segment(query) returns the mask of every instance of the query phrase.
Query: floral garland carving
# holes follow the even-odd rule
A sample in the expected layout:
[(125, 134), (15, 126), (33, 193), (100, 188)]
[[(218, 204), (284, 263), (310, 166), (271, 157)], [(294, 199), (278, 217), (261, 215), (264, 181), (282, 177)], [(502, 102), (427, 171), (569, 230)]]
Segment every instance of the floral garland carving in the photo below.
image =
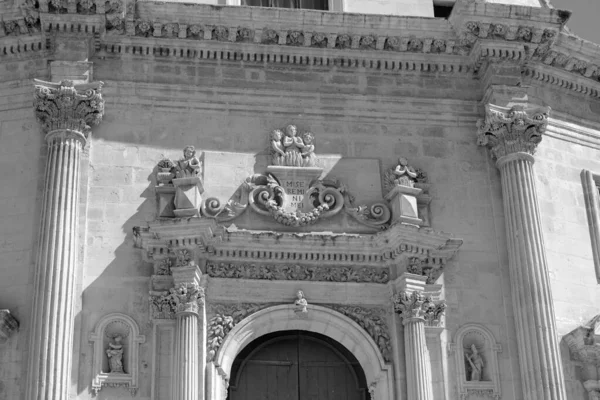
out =
[(207, 265), (207, 272), (209, 276), (219, 278), (253, 279), (264, 280), (290, 280), (313, 281), (342, 282), (379, 283), (387, 283), (389, 280), (389, 269), (365, 267), (360, 268), (346, 267), (341, 267), (289, 265), (268, 265), (221, 263), (209, 262)]
[(391, 361), (391, 345), (389, 331), (386, 321), (385, 310), (377, 308), (365, 308), (358, 306), (327, 305), (331, 308), (350, 318), (362, 327), (373, 339), (377, 345), (386, 363)]
[(214, 361), (216, 355), (228, 333), (233, 329), (233, 327), (246, 317), (271, 305), (267, 303), (257, 304), (259, 303), (241, 303), (232, 305), (218, 304), (212, 305), (210, 311), (214, 316), (210, 319), (207, 328), (207, 362)]

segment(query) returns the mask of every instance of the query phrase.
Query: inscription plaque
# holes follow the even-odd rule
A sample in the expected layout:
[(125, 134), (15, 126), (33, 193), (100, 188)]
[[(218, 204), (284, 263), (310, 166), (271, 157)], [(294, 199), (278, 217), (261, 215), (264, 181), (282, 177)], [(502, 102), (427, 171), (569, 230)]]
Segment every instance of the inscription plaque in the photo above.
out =
[(288, 212), (307, 212), (312, 210), (313, 206), (309, 204), (309, 200), (306, 195), (308, 192), (312, 181), (320, 177), (323, 169), (316, 167), (297, 167), (275, 166), (269, 166), (266, 171), (273, 175), (280, 183), (286, 194), (284, 204), (281, 206)]

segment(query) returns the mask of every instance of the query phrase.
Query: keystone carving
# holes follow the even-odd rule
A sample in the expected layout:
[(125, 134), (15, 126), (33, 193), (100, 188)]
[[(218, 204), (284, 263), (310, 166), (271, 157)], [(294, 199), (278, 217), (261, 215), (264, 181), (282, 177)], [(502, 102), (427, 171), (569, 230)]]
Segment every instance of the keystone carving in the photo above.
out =
[(430, 296), (424, 296), (420, 291), (415, 291), (410, 294), (405, 291), (401, 291), (393, 296), (394, 310), (402, 317), (404, 325), (410, 322), (421, 320), (428, 326), (436, 327), (442, 325), (442, 321), (446, 307), (445, 301), (434, 302)]
[(545, 132), (547, 126), (550, 107), (540, 108), (529, 108), (519, 105), (508, 108), (487, 104), (486, 109), (485, 118), (479, 120), (477, 124), (478, 130), (478, 144), (489, 148), (493, 158), (497, 159), (510, 154), (520, 152), (524, 152), (533, 155)]
[(75, 86), (72, 81), (64, 80), (59, 83), (54, 83), (35, 80), (34, 108), (36, 117), (41, 124), (44, 132), (50, 132), (56, 130), (73, 130), (87, 135), (90, 131), (92, 126), (97, 125), (101, 122), (104, 112), (104, 100), (101, 93), (102, 82), (97, 82)]

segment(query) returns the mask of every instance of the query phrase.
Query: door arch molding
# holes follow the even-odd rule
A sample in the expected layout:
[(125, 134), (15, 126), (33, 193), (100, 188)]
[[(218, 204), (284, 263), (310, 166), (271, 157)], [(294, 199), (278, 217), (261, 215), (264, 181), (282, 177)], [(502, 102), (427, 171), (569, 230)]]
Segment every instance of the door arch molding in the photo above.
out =
[(207, 386), (209, 398), (222, 399), (226, 397), (226, 387), (222, 384), (223, 378), (229, 379), (232, 365), (237, 355), (249, 344), (256, 339), (269, 333), (296, 330), (302, 330), (321, 334), (338, 342), (354, 355), (364, 371), (371, 394), (372, 400), (394, 400), (393, 386), (393, 373), (391, 364), (386, 364), (374, 340), (356, 322), (336, 311), (322, 306), (314, 305), (309, 305), (308, 313), (300, 315), (296, 312), (296, 305), (277, 305), (259, 311), (247, 317), (241, 321), (229, 332), (216, 355), (212, 373), (209, 365), (209, 385)]

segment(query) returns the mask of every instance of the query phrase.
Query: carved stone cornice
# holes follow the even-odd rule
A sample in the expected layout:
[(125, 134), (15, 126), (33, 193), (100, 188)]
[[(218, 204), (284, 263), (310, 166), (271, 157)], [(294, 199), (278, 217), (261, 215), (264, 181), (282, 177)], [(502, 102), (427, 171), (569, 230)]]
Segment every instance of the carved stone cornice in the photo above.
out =
[(424, 321), (427, 326), (437, 327), (441, 325), (446, 307), (445, 301), (434, 302), (430, 296), (424, 296), (420, 291), (414, 291), (410, 294), (405, 291), (401, 291), (393, 296), (392, 300), (394, 305), (394, 309), (402, 318), (405, 325), (411, 322), (420, 321)]
[(34, 109), (37, 120), (41, 123), (43, 131), (47, 133), (59, 130), (74, 131), (87, 136), (92, 126), (97, 125), (101, 122), (104, 112), (104, 100), (101, 93), (103, 82), (97, 82), (75, 86), (72, 81), (64, 80), (59, 83), (46, 82), (35, 79)]
[(485, 118), (478, 121), (478, 144), (489, 148), (493, 158), (497, 159), (515, 153), (522, 152), (533, 155), (547, 127), (550, 107), (528, 108), (519, 104), (508, 108), (487, 104)]
[(17, 319), (11, 314), (9, 310), (3, 308), (0, 312), (0, 343), (6, 342), (14, 332), (18, 331), (19, 327), (19, 323)]

